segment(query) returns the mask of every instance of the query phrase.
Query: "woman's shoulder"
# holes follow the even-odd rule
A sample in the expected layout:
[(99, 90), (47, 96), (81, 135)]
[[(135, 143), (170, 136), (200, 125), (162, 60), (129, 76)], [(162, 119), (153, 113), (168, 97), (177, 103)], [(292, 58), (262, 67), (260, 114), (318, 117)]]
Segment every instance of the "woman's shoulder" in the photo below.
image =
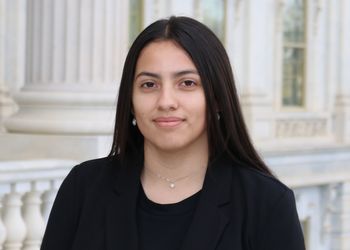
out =
[(114, 157), (106, 156), (108, 157), (97, 158), (84, 161), (77, 165), (72, 168), (72, 171), (77, 173), (78, 175), (83, 176), (90, 175), (109, 174), (112, 172), (117, 172), (120, 167), (120, 161), (118, 157)]
[(81, 187), (85, 190), (102, 190), (106, 189), (113, 188), (117, 185), (127, 185), (131, 182), (137, 179), (138, 175), (140, 171), (140, 163), (134, 159), (121, 161), (118, 156), (110, 156), (106, 157), (100, 158), (85, 161), (73, 167), (68, 175), (65, 180), (67, 182), (75, 182), (77, 186)]
[(239, 167), (235, 167), (236, 171), (236, 178), (238, 179), (233, 182), (239, 183), (240, 187), (244, 193), (248, 201), (256, 203), (263, 203), (268, 206), (270, 205), (272, 206), (282, 200), (286, 199), (287, 201), (294, 202), (294, 195), (292, 190), (287, 185), (280, 181), (277, 177), (269, 175), (251, 167), (237, 166)]
[(249, 167), (237, 167), (236, 176), (238, 177), (233, 182), (239, 190), (234, 193), (240, 196), (242, 203), (242, 213), (246, 215), (247, 229), (248, 234), (255, 246), (260, 249), (305, 249), (304, 244), (303, 236), (297, 212), (296, 203), (293, 190), (276, 178)]
[(98, 173), (110, 170), (112, 168), (117, 168), (119, 164), (119, 160), (117, 158), (111, 157), (101, 157), (103, 158), (98, 158), (87, 160), (73, 167), (72, 171), (76, 171), (79, 175), (89, 175)]
[(236, 168), (240, 175), (247, 183), (247, 184), (258, 187), (264, 187), (269, 188), (278, 189), (282, 191), (287, 191), (285, 190), (290, 189), (282, 182), (276, 176), (270, 175), (252, 167), (242, 166), (240, 166), (236, 167)]
[(65, 178), (63, 184), (68, 185), (73, 183), (80, 188), (91, 187), (96, 185), (100, 186), (99, 183), (103, 183), (107, 184), (111, 179), (117, 175), (117, 170), (119, 165), (119, 161), (112, 157), (104, 157), (102, 158), (98, 158), (85, 161), (73, 167)]

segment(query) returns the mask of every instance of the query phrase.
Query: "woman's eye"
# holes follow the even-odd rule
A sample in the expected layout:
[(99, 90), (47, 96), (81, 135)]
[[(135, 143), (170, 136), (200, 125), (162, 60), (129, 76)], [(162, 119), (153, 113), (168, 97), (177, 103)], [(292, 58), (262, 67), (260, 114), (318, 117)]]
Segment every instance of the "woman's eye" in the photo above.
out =
[(153, 82), (146, 82), (142, 84), (141, 87), (146, 88), (152, 88), (156, 87), (156, 84)]
[(186, 80), (182, 82), (181, 85), (187, 87), (191, 87), (196, 85), (196, 83), (194, 81), (190, 80)]

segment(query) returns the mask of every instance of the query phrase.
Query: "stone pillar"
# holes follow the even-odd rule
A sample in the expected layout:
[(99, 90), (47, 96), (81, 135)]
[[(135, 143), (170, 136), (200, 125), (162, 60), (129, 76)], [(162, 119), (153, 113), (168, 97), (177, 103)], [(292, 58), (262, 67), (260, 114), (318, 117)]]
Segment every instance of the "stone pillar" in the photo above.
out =
[[(341, 0), (343, 1), (339, 1), (339, 15), (340, 35), (338, 36), (340, 40), (340, 50), (338, 54), (339, 66), (339, 71), (335, 71), (337, 75), (336, 79), (338, 84), (337, 89), (337, 93), (335, 103), (335, 130), (338, 141), (346, 143), (350, 143), (350, 71), (349, 73), (350, 58), (350, 2), (346, 0)], [(338, 29), (338, 24), (335, 24)]]
[[(306, 67), (307, 71), (305, 75), (305, 106), (308, 111), (320, 113), (329, 112), (328, 108), (330, 104), (329, 102), (330, 96), (334, 96), (333, 84), (323, 79), (327, 78), (327, 66), (328, 61), (323, 59), (327, 57), (327, 46), (325, 42), (327, 39), (327, 18), (326, 11), (338, 4), (335, 2), (330, 2), (326, 3), (325, 0), (319, 0), (315, 1), (308, 1), (306, 7), (308, 19), (311, 20), (306, 22), (305, 28), (307, 33), (306, 46)], [(334, 41), (337, 41), (337, 35), (334, 35)], [(337, 47), (336, 45), (332, 45), (333, 49)], [(336, 67), (335, 62), (331, 63)]]
[(26, 78), (24, 87), (14, 96), (20, 107), (19, 112), (5, 123), (9, 132), (32, 133), (69, 134), (110, 134), (112, 129), (114, 107), (121, 70), (128, 44), (128, 1), (98, 0), (87, 1), (89, 0), (37, 1), (28, 1), (27, 34)]
[(344, 182), (340, 185), (339, 192), (339, 198), (336, 204), (337, 209), (334, 215), (334, 226), (332, 234), (332, 250), (345, 250), (350, 249), (350, 182)]
[(5, 128), (3, 125), (3, 120), (16, 112), (17, 107), (11, 96), (11, 91), (18, 87), (23, 81), (24, 71), (23, 73), (24, 61), (24, 49), (25, 45), (23, 37), (25, 33), (25, 8), (26, 4), (25, 1), (13, 0), (14, 1), (4, 0), (0, 0), (0, 133), (5, 132)]
[(238, 45), (243, 47), (237, 49), (242, 55), (238, 66), (233, 67), (237, 69), (238, 78), (237, 76), (243, 110), (248, 127), (253, 138), (258, 141), (270, 140), (274, 136), (273, 120), (272, 116), (273, 112), (274, 82), (274, 61), (275, 45), (270, 43), (274, 40), (275, 34), (274, 25), (274, 6), (277, 1), (250, 1), (237, 2), (237, 7), (242, 8), (237, 10), (237, 14), (240, 18), (238, 25), (247, 28), (243, 29), (237, 26), (237, 31), (240, 30), (241, 34), (235, 34), (243, 39)]
[[(121, 72), (128, 47), (128, 22), (129, 0), (118, 1), (112, 0), (49, 0), (45, 1), (27, 0), (27, 26), (25, 83), (21, 90), (14, 94), (14, 98), (19, 106), (19, 112), (5, 121), (6, 129), (12, 134), (34, 135), (37, 143), (41, 141), (44, 145), (37, 145), (41, 155), (46, 156), (42, 151), (47, 143), (57, 142), (64, 151), (61, 138), (69, 138), (66, 144), (76, 145), (73, 151), (77, 151), (79, 147), (86, 147), (86, 140), (88, 136), (89, 144), (98, 150), (100, 136), (110, 136), (114, 125), (115, 107)], [(12, 136), (7, 141), (13, 140), (16, 136)], [(59, 152), (61, 148), (56, 148), (54, 152)], [(92, 157), (89, 152), (85, 157)], [(37, 135), (44, 135), (48, 138), (44, 138)], [(58, 157), (66, 157), (61, 155), (54, 155)], [(80, 146), (83, 142), (84, 137), (85, 143)]]

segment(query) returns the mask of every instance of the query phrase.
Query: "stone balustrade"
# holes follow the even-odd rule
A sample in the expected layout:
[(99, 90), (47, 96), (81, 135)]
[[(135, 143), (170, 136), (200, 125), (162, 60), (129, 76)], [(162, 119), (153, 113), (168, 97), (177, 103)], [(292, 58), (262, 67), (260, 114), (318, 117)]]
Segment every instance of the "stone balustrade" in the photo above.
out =
[(39, 250), (47, 219), (60, 184), (69, 171), (76, 163), (72, 161), (52, 160), (42, 160), (38, 161), (31, 160), (27, 161), (14, 161), (0, 162), (0, 249), (9, 250)]
[[(350, 215), (350, 174), (346, 163), (349, 162), (350, 152), (346, 148), (342, 151), (333, 152), (317, 151), (294, 154), (288, 153), (276, 155), (267, 153), (265, 158), (268, 163), (284, 183), (293, 188), (295, 194), (298, 213), (303, 227), (306, 243), (308, 250), (348, 249), (350, 243), (347, 239), (350, 234), (348, 219)], [(46, 223), (58, 189), (63, 179), (77, 162), (58, 160), (30, 160), (26, 161), (10, 161), (0, 162), (0, 250), (39, 250)], [(336, 160), (337, 164), (330, 165), (328, 161)], [(320, 164), (316, 163), (315, 159), (319, 160)]]

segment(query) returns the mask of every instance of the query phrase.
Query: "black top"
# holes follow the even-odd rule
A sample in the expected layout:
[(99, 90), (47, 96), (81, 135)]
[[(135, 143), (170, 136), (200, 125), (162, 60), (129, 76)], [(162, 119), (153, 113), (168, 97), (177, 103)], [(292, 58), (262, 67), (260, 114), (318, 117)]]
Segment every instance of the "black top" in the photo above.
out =
[(200, 193), (200, 191), (193, 195), (177, 203), (167, 204), (159, 204), (152, 201), (147, 197), (141, 185), (140, 184), (139, 205), (137, 211), (137, 218), (139, 238), (139, 250), (179, 250), (192, 219)]

